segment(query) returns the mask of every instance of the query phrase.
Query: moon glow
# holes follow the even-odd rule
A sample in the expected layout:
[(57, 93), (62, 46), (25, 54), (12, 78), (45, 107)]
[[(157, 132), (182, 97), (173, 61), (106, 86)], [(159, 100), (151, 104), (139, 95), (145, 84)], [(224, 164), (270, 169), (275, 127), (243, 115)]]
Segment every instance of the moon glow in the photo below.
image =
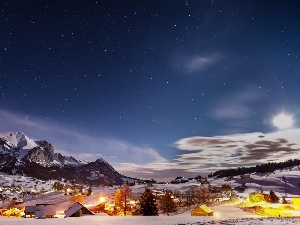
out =
[(280, 115), (275, 116), (273, 120), (273, 125), (280, 129), (284, 129), (291, 128), (293, 124), (293, 120), (291, 115), (283, 114), (278, 114)]

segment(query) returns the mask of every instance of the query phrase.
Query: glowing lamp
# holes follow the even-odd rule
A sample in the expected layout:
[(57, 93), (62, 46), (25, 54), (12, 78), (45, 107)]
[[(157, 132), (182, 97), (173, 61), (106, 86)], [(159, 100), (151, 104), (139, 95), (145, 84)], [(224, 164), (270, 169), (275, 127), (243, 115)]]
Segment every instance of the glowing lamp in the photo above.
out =
[(105, 203), (106, 199), (105, 201), (105, 197), (101, 196), (99, 199), (100, 204), (101, 203)]
[(215, 218), (219, 220), (221, 218), (221, 214), (218, 212), (214, 212), (214, 214), (213, 214)]

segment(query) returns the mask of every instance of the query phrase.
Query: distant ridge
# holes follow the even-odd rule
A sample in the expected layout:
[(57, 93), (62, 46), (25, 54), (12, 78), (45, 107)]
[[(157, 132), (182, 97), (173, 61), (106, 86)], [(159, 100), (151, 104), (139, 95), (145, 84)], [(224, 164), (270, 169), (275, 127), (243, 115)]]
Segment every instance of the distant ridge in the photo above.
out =
[(291, 167), (299, 166), (299, 171), (300, 169), (300, 160), (298, 159), (292, 159), (282, 162), (271, 162), (264, 164), (257, 165), (252, 167), (242, 167), (227, 169), (217, 171), (209, 175), (209, 177), (218, 177), (220, 178), (225, 177), (236, 176), (245, 174), (256, 173), (268, 173), (273, 172), (276, 170), (282, 170)]
[(45, 140), (34, 141), (22, 132), (18, 131), (9, 134), (8, 136), (0, 138), (0, 171), (5, 172), (10, 174), (17, 173), (34, 177), (42, 180), (55, 179), (73, 180), (85, 184), (99, 185), (104, 183), (117, 184), (123, 184), (122, 176), (109, 164), (104, 160), (100, 158), (94, 162), (90, 162), (71, 156), (65, 156), (60, 153), (56, 153), (52, 144)]

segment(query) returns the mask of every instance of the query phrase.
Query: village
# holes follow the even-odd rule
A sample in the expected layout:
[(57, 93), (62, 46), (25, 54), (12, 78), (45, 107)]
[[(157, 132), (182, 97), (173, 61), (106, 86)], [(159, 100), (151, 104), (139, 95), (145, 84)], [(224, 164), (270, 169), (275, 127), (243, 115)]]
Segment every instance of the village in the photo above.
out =
[[(226, 217), (226, 211), (230, 208), (247, 217), (265, 217), (296, 218), (300, 216), (300, 196), (295, 195), (297, 186), (295, 184), (292, 190), (292, 179), (281, 182), (276, 188), (275, 183), (279, 181), (279, 175), (272, 177), (268, 177), (270, 183), (274, 179), (274, 186), (263, 187), (259, 182), (265, 182), (265, 178), (253, 175), (243, 175), (236, 177), (228, 177), (220, 179), (214, 178), (210, 178), (186, 179), (182, 177), (178, 177), (169, 183), (165, 182), (157, 182), (153, 180), (145, 182), (126, 182), (122, 185), (114, 185), (88, 186), (56, 181), (51, 183), (53, 185), (47, 189), (43, 186), (35, 185), (31, 191), (25, 191), (20, 187), (12, 187), (4, 186), (0, 187), (0, 193), (2, 198), (0, 212), (1, 217), (17, 218), (29, 218), (42, 219), (95, 216), (99, 215), (120, 216), (139, 216), (148, 215), (171, 216), (183, 214), (188, 215), (192, 217), (197, 216), (218, 220)], [(8, 198), (5, 193), (19, 197)]]

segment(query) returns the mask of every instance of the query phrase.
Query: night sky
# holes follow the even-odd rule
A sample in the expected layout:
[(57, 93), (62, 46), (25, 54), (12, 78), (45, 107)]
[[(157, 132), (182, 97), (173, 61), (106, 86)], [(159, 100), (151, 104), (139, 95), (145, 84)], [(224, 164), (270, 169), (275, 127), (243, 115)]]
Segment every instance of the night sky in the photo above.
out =
[[(58, 152), (91, 160), (101, 157), (110, 163), (122, 174), (146, 178), (174, 178), (179, 175), (192, 176), (228, 167), (245, 166), (272, 161), (281, 161), (299, 156), (300, 140), (299, 118), (300, 113), (300, 3), (296, 0), (255, 1), (211, 0), (183, 1), (175, 0), (127, 1), (123, 0), (97, 1), (1, 1), (0, 13), (0, 131), (2, 135), (20, 130), (33, 139), (45, 139), (51, 142)], [(292, 120), (292, 125), (285, 128), (275, 126), (273, 119), (283, 113)]]

